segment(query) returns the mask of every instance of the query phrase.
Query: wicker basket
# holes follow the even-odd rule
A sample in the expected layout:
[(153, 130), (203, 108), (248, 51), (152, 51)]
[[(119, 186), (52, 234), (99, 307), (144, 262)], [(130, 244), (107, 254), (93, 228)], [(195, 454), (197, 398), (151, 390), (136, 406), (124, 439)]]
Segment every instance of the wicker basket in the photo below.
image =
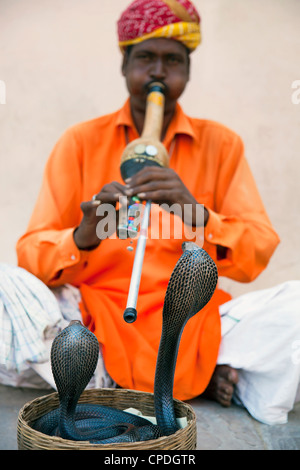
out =
[[(187, 417), (187, 426), (179, 430), (171, 436), (167, 436), (148, 441), (131, 443), (107, 444), (93, 444), (85, 441), (79, 442), (67, 440), (56, 437), (48, 436), (32, 429), (31, 424), (37, 419), (43, 415), (59, 406), (58, 396), (57, 392), (52, 394), (35, 399), (27, 404), (20, 410), (18, 420), (17, 433), (19, 450), (115, 450), (119, 449), (128, 450), (196, 450), (196, 416), (191, 406), (178, 400), (174, 400), (175, 411), (177, 417)], [(138, 409), (145, 415), (154, 416), (154, 398), (153, 394), (123, 389), (97, 389), (84, 391), (78, 403), (90, 403), (111, 406), (120, 409), (125, 409), (131, 407)]]

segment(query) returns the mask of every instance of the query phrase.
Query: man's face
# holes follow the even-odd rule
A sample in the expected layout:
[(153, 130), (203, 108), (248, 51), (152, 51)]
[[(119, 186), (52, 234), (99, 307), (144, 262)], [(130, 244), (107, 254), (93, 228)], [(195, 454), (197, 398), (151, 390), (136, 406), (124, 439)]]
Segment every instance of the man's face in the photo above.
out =
[(159, 81), (165, 84), (167, 88), (165, 108), (173, 107), (176, 102), (184, 90), (189, 78), (189, 59), (187, 50), (180, 42), (173, 40), (160, 38), (158, 39), (150, 39), (143, 42), (132, 47), (130, 53), (125, 55), (122, 71), (126, 79), (127, 87), (131, 97), (132, 104), (138, 106), (140, 110), (145, 108), (147, 92), (147, 85), (154, 81)]

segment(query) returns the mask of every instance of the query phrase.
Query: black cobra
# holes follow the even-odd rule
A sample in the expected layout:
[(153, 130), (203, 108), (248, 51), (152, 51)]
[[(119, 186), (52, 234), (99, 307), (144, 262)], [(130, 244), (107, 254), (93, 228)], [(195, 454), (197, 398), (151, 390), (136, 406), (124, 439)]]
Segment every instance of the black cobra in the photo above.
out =
[(173, 434), (178, 430), (173, 401), (173, 383), (178, 350), (182, 332), (188, 320), (206, 305), (211, 298), (216, 288), (218, 277), (216, 265), (207, 253), (192, 242), (184, 242), (182, 254), (173, 271), (168, 285), (163, 308), (163, 324), (155, 375), (154, 400), (157, 425), (153, 425), (147, 420), (129, 413), (104, 406), (97, 405), (77, 404), (80, 396), (92, 377), (97, 364), (99, 349), (97, 337), (78, 322), (72, 322), (54, 340), (51, 352), (51, 361), (53, 374), (59, 395), (60, 407), (42, 417), (34, 423), (33, 428), (49, 435), (59, 435), (66, 439), (99, 443), (129, 442), (152, 439)]

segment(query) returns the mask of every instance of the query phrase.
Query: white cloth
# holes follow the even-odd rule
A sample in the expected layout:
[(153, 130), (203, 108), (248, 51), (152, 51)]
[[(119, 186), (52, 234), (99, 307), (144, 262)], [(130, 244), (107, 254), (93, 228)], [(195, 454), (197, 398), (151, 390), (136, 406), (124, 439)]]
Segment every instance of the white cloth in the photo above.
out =
[(217, 364), (227, 364), (239, 371), (239, 381), (236, 387), (235, 396), (236, 400), (244, 406), (255, 419), (267, 424), (277, 424), (286, 423), (288, 419), (288, 412), (292, 409), (295, 402), (300, 398), (297, 394), (300, 378), (300, 281), (290, 281), (272, 288), (246, 294), (225, 304), (220, 307), (222, 330), (222, 340)]
[(3, 264), (0, 264), (0, 364), (5, 365), (8, 371), (14, 370), (21, 372), (28, 368), (28, 362), (42, 362), (47, 360), (47, 349), (45, 345), (45, 339), (56, 336), (62, 317), (59, 307), (54, 295), (51, 292), (41, 281), (23, 269)]
[[(81, 320), (79, 305), (81, 299), (80, 291), (71, 285), (67, 285), (51, 290), (42, 282), (24, 269), (0, 263), (0, 383), (19, 387), (44, 388), (56, 388), (51, 369), (50, 360), (51, 345), (55, 336), (73, 320)], [(94, 375), (87, 388), (116, 387), (115, 383), (108, 374), (105, 368), (102, 355), (100, 350), (98, 363)]]

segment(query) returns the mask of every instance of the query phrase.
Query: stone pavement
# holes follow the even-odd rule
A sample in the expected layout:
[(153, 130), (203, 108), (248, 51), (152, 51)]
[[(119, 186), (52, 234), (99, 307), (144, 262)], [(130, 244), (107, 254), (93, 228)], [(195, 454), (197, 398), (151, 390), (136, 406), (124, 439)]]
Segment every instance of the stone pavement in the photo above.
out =
[[(199, 398), (190, 401), (197, 416), (197, 436), (198, 450), (300, 450), (300, 402), (289, 415), (289, 424), (270, 426), (261, 424), (255, 420), (242, 408), (235, 406), (228, 408), (223, 408), (216, 403)], [(16, 431), (18, 414), (23, 405), (37, 397), (49, 393), (49, 391), (15, 388), (8, 387), (0, 385), (0, 450), (17, 450), (17, 438)]]

